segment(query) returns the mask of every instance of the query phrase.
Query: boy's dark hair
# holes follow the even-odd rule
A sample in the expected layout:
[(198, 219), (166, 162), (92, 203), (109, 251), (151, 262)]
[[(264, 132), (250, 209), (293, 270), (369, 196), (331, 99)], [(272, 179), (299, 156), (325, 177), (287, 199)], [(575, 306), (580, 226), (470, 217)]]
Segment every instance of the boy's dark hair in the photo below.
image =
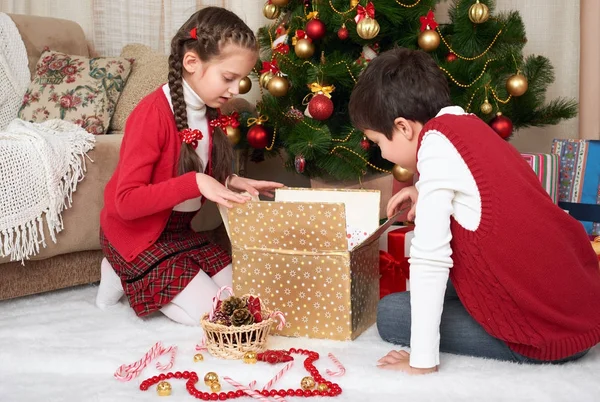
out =
[[(183, 94), (182, 60), (185, 53), (191, 50), (195, 51), (201, 60), (205, 62), (220, 56), (223, 45), (234, 44), (241, 47), (258, 51), (256, 38), (253, 32), (237, 15), (230, 11), (219, 7), (206, 7), (193, 14), (180, 28), (171, 41), (171, 53), (169, 57), (169, 71), (168, 80), (176, 124), (179, 131), (188, 128), (186, 106)], [(222, 183), (230, 173), (233, 157), (233, 149), (225, 134), (220, 128), (215, 127), (213, 131), (213, 146), (212, 157), (213, 177)], [(180, 154), (178, 172), (182, 174), (191, 171), (202, 171), (201, 162), (193, 147), (183, 142)], [(216, 118), (218, 114), (216, 110), (207, 106), (207, 116), (209, 120)], [(196, 39), (191, 36), (192, 28), (196, 28)]]
[(423, 124), (437, 115), (441, 108), (451, 105), (448, 84), (446, 78), (431, 56), (422, 51), (396, 47), (381, 54), (372, 60), (362, 73), (351, 95), (349, 105), (349, 112), (353, 125), (360, 130), (370, 129), (384, 134), (387, 138), (391, 140), (395, 119), (400, 117)]

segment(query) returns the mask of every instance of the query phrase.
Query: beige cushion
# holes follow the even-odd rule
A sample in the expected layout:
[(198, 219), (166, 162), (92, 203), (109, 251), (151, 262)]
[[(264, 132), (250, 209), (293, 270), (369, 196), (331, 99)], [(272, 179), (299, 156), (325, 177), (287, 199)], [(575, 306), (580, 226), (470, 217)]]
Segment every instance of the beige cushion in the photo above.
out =
[(71, 55), (51, 50), (43, 51), (36, 67), (36, 73), (24, 96), (23, 102), (18, 114), (21, 119), (34, 122), (40, 122), (50, 119), (60, 119), (70, 121), (81, 126), (92, 134), (104, 134), (107, 130), (121, 92), (125, 86), (131, 67), (132, 62), (124, 58), (89, 58), (81, 56)]
[(122, 49), (121, 58), (134, 59), (132, 70), (118, 103), (112, 120), (110, 126), (110, 131), (124, 131), (125, 123), (128, 117), (140, 100), (163, 84), (167, 82), (168, 78), (168, 56), (157, 53), (147, 46), (139, 44), (129, 44)]

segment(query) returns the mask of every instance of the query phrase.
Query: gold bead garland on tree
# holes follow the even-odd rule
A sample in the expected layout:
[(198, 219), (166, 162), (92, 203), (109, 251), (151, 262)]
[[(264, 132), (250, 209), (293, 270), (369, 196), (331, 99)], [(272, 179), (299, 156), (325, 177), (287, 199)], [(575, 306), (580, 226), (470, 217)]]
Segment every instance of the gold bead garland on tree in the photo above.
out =
[(436, 29), (438, 25), (435, 20), (433, 12), (430, 10), (426, 16), (421, 16), (420, 19), (421, 26), (420, 28), (421, 32), (418, 37), (418, 44), (420, 48), (427, 52), (430, 52), (436, 50), (440, 44), (441, 39)]
[(375, 9), (373, 3), (369, 2), (366, 7), (359, 5), (357, 7), (357, 13), (355, 17), (355, 21), (357, 24), (357, 33), (362, 39), (369, 40), (375, 38), (379, 34), (380, 30), (379, 23), (375, 19)]
[(476, 3), (470, 6), (468, 13), (469, 18), (472, 22), (476, 24), (480, 24), (485, 22), (490, 18), (489, 8), (478, 0), (476, 0)]

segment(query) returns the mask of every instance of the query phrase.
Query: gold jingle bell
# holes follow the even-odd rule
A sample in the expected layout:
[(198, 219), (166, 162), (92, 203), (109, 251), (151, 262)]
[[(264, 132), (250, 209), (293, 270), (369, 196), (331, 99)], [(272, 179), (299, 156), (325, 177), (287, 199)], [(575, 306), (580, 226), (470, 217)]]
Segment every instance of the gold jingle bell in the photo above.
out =
[(216, 393), (220, 392), (221, 390), (221, 386), (219, 382), (214, 382), (210, 384), (210, 386), (211, 392)]
[(490, 18), (489, 9), (485, 4), (480, 3), (480, 1), (476, 0), (476, 3), (470, 6), (468, 13), (469, 18), (473, 23), (478, 24), (484, 23)]
[(204, 377), (204, 381), (207, 386), (211, 386), (212, 383), (219, 382), (219, 378), (217, 374), (214, 372), (208, 372)]
[(257, 353), (253, 351), (249, 351), (244, 354), (243, 359), (244, 363), (249, 364), (253, 364), (257, 363)]
[(157, 394), (160, 396), (167, 396), (171, 395), (172, 388), (169, 382), (165, 381), (162, 381), (158, 383), (157, 388)]
[(509, 77), (506, 82), (506, 88), (508, 93), (513, 96), (517, 97), (523, 95), (527, 91), (528, 87), (528, 83), (526, 77), (521, 74), (520, 72)]
[(350, 0), (350, 4), (351, 8), (353, 8), (357, 7), (357, 6), (359, 2), (359, 0)]
[(483, 103), (480, 107), (481, 112), (485, 114), (490, 114), (493, 110), (493, 106), (489, 103), (488, 99), (485, 99)]
[(202, 354), (199, 353), (194, 355), (193, 360), (195, 362), (199, 362), (204, 360), (204, 358)]
[(307, 376), (308, 377), (304, 377), (301, 381), (301, 388), (304, 390), (312, 390), (315, 386), (316, 385), (314, 380), (313, 377)]
[(249, 77), (245, 76), (247, 77), (242, 78), (239, 83), (239, 94), (244, 94), (248, 93), (251, 89), (252, 87), (252, 83)]
[(438, 48), (440, 44), (441, 39), (437, 31), (431, 29), (427, 29), (420, 33), (418, 37), (418, 44), (420, 48), (427, 52), (431, 52)]
[(273, 74), (271, 71), (267, 71), (267, 72), (261, 74), (259, 80), (259, 84), (265, 89), (267, 89), (268, 82), (272, 79), (274, 75)]
[(414, 173), (398, 165), (394, 165), (392, 169), (392, 174), (393, 176), (397, 181), (404, 182), (411, 180), (414, 176)]
[(322, 391), (327, 391), (328, 389), (328, 388), (327, 384), (323, 383), (320, 383), (319, 385), (318, 383), (317, 390)]
[(311, 57), (315, 51), (315, 47), (311, 40), (305, 39), (298, 39), (294, 48), (295, 54), (300, 58), (307, 59)]
[(286, 78), (279, 76), (275, 76), (268, 82), (267, 88), (270, 94), (276, 97), (281, 97), (287, 95), (289, 87), (289, 82)]
[(280, 10), (276, 5), (271, 3), (272, 2), (267, 1), (264, 6), (263, 9), (263, 15), (268, 19), (274, 20), (275, 19), (280, 15)]
[(359, 36), (363, 39), (369, 40), (376, 37), (380, 31), (380, 26), (378, 22), (374, 19), (367, 16), (362, 19), (359, 22), (356, 29)]

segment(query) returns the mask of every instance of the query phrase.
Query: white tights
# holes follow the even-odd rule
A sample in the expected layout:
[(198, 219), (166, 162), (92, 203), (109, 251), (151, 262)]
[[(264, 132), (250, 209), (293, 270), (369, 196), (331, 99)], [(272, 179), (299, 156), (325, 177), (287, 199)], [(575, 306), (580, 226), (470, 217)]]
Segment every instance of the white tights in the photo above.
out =
[[(185, 325), (196, 326), (200, 325), (200, 320), (203, 315), (211, 310), (212, 303), (212, 299), (220, 288), (224, 286), (232, 286), (232, 267), (230, 263), (218, 273), (212, 277), (208, 276), (205, 272), (200, 271), (180, 293), (168, 304), (162, 307), (160, 311), (170, 319)], [(101, 264), (101, 280), (96, 300), (96, 305), (100, 308), (104, 309), (119, 302), (124, 293), (121, 281), (109, 262), (104, 258)]]

